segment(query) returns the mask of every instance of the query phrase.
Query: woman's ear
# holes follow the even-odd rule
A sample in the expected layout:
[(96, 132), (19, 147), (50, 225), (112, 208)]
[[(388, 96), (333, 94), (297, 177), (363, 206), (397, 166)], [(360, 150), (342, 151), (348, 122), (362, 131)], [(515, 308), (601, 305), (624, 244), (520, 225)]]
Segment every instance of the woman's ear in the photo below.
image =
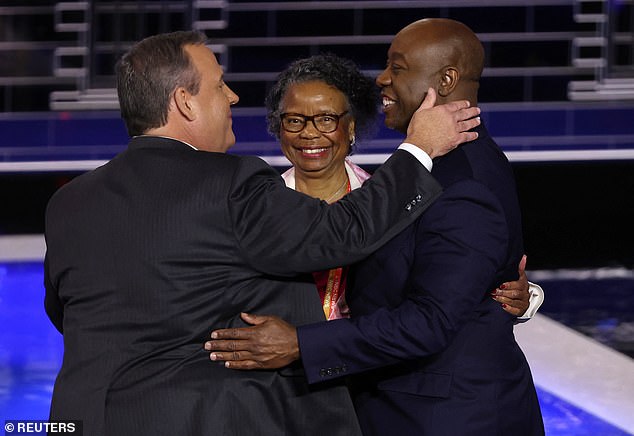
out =
[(349, 153), (351, 152), (353, 147), (354, 147), (356, 141), (355, 128), (355, 121), (353, 120), (349, 122), (348, 127), (348, 131), (350, 150), (347, 152)]
[(440, 81), (437, 90), (438, 95), (442, 97), (446, 97), (450, 95), (455, 89), (458, 83), (460, 76), (458, 70), (454, 67), (449, 66), (445, 68), (441, 74)]
[(179, 113), (189, 121), (194, 121), (196, 118), (196, 114), (194, 101), (192, 100), (192, 96), (185, 88), (181, 87), (177, 87), (172, 96), (175, 106)]

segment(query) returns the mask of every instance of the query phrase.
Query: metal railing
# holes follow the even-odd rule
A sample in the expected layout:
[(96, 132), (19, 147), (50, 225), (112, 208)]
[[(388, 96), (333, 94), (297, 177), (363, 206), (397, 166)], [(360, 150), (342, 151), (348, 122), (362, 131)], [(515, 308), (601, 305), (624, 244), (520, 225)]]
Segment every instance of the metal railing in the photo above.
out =
[[(498, 101), (548, 101), (612, 99), (621, 100), (634, 99), (634, 2), (630, 0), (492, 0), (484, 3), (479, 0), (323, 1), (318, 2), (286, 1), (235, 2), (218, 0), (162, 1), (67, 1), (48, 6), (0, 6), (0, 60), (30, 59), (24, 63), (4, 62), (0, 69), (0, 112), (51, 109), (58, 110), (117, 109), (112, 71), (115, 60), (134, 42), (152, 33), (195, 28), (205, 32), (214, 43), (212, 47), (224, 68), (227, 80), (237, 88), (247, 106), (261, 106), (266, 89), (286, 63), (294, 58), (322, 51), (331, 51), (357, 59), (367, 74), (374, 75), (382, 68), (385, 52), (396, 30), (403, 24), (426, 15), (456, 18), (480, 27), (475, 29), (489, 53), (483, 79), (506, 84), (490, 96)], [(315, 17), (329, 17), (322, 33), (319, 26), (303, 31), (307, 24), (315, 22)], [(480, 25), (497, 12), (513, 18)], [(35, 37), (28, 33), (40, 28), (41, 17), (46, 17), (46, 30)], [(48, 89), (48, 102), (40, 103), (41, 89)], [(517, 89), (506, 96), (502, 93), (511, 86)], [(37, 72), (30, 69), (31, 64), (37, 64)]]
[(573, 50), (572, 59), (573, 65), (594, 68), (594, 76), (593, 80), (571, 81), (568, 87), (568, 95), (571, 100), (634, 100), (634, 1), (630, 0), (609, 1), (605, 0), (575, 0), (574, 17), (578, 23), (590, 24), (595, 27), (593, 36), (578, 36), (573, 39)]

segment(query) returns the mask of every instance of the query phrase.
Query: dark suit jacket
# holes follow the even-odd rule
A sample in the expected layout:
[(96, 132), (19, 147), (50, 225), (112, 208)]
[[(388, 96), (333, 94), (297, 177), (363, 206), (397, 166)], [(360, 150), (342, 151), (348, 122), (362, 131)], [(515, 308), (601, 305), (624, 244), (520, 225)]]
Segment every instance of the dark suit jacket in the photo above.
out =
[(523, 252), (520, 214), (511, 166), (483, 126), (478, 129), (480, 139), (462, 146), (435, 162), (432, 172), (443, 186), (444, 193), (415, 223), (355, 268), (350, 278), (347, 296), (353, 318), (300, 327), (298, 333), (302, 359), (310, 383), (335, 378), (345, 374), (366, 373), (354, 379), (353, 399), (365, 435), (543, 435), (543, 424), (529, 367), (513, 336), (514, 317), (505, 312), (489, 293), (501, 282), (517, 278), (517, 266)]
[(285, 187), (280, 175), (259, 159), (196, 151), (181, 142), (165, 138), (139, 137), (130, 142), (128, 149), (100, 168), (80, 176), (59, 190), (49, 202), (46, 219), (45, 304), (49, 317), (64, 336), (64, 360), (53, 391), (51, 419), (82, 419), (85, 435), (274, 435), (341, 434), (359, 433), (349, 396), (343, 386), (309, 387), (301, 370), (239, 372), (210, 361), (202, 346), (213, 329), (244, 325), (239, 318), (240, 311), (273, 314), (299, 325), (321, 320), (324, 316), (312, 278), (295, 275), (359, 260), (410, 224), (441, 191), (431, 175), (407, 152), (397, 151), (370, 184), (332, 207)]

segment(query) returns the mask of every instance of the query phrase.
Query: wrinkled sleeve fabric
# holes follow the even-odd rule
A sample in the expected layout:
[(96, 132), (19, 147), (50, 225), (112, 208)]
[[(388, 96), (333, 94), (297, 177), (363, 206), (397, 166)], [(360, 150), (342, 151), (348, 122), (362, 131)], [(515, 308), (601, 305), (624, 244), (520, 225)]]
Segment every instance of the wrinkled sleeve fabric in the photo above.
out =
[(287, 188), (277, 173), (259, 159), (243, 159), (240, 167), (235, 173), (228, 201), (234, 235), (244, 257), (253, 268), (264, 273), (279, 275), (288, 275), (327, 269), (356, 262), (374, 251), (414, 221), (440, 194), (442, 190), (431, 174), (409, 152), (397, 150), (375, 173), (363, 186), (332, 205)]
[[(443, 194), (423, 215), (417, 224), (414, 262), (410, 270), (408, 297), (398, 306), (392, 309), (382, 308), (369, 315), (350, 319), (343, 319), (297, 327), (301, 356), (308, 379), (312, 383), (361, 372), (407, 360), (422, 358), (444, 350), (461, 327), (473, 317), (475, 308), (483, 299), (496, 275), (504, 266), (508, 242), (508, 232), (503, 211), (498, 201), (486, 188), (474, 181), (463, 181), (447, 188)], [(386, 288), (384, 292), (402, 292)]]

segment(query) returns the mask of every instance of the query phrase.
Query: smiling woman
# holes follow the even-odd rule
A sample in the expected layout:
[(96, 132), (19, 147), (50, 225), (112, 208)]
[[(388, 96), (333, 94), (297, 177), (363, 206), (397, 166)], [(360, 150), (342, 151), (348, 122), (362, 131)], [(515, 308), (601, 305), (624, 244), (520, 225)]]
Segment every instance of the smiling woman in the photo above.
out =
[(356, 138), (360, 134), (366, 134), (374, 127), (377, 115), (378, 91), (371, 79), (363, 75), (352, 61), (329, 54), (297, 60), (281, 73), (266, 99), (268, 127), (270, 132), (280, 140), (282, 150), (294, 167), (283, 176), (289, 186), (300, 191), (329, 202), (336, 201), (352, 189), (358, 187), (369, 175), (345, 159), (353, 150)]
[(295, 168), (296, 189), (327, 201), (335, 201), (346, 193), (341, 187), (348, 182), (344, 161), (351, 149), (351, 144), (355, 137), (354, 127), (355, 122), (348, 110), (348, 102), (343, 93), (322, 81), (311, 81), (290, 85), (282, 101), (281, 106), (284, 112), (281, 117), (281, 126), (280, 139), (282, 150)]
[[(280, 74), (266, 101), (268, 112), (267, 118), (270, 132), (278, 138), (283, 152), (294, 166), (283, 174), (287, 186), (330, 203), (335, 202), (352, 190), (358, 188), (370, 175), (346, 158), (353, 150), (358, 132), (366, 135), (374, 125), (377, 114), (378, 92), (372, 80), (362, 74), (353, 62), (333, 55), (318, 55), (296, 61)], [(326, 318), (335, 319), (348, 315), (345, 294), (346, 268), (337, 268), (327, 271), (313, 273), (321, 298)]]

